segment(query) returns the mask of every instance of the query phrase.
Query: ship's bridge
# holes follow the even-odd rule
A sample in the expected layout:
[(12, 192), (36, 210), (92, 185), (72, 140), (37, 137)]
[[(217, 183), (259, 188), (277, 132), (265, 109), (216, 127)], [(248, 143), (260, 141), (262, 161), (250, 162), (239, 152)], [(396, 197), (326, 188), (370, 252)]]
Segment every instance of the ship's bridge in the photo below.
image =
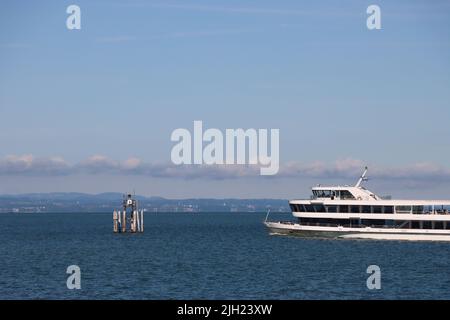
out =
[(366, 178), (368, 168), (366, 167), (364, 172), (357, 182), (355, 186), (323, 186), (319, 185), (312, 188), (312, 199), (320, 199), (343, 200), (357, 200), (374, 201), (381, 199), (375, 194), (361, 186), (362, 182), (367, 180), (367, 176)]
[(368, 201), (373, 200), (375, 201), (380, 199), (377, 195), (366, 189), (361, 187), (341, 186), (320, 186), (320, 185), (312, 188), (312, 199), (320, 199), (343, 200), (364, 200)]

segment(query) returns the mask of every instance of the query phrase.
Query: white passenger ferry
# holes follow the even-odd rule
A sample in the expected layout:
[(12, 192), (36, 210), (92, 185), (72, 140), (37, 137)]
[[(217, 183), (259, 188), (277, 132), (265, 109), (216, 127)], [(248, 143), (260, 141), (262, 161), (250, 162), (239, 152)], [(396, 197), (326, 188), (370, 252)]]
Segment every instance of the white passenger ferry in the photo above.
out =
[(313, 194), (309, 200), (293, 200), (289, 202), (293, 216), (297, 218), (299, 222), (270, 222), (266, 219), (265, 224), (273, 233), (296, 234), (302, 236), (310, 236), (343, 238), (426, 241), (450, 241), (450, 200), (425, 201), (421, 200), (399, 200), (383, 199), (361, 185), (366, 180), (367, 167), (355, 186), (317, 186), (312, 188)]

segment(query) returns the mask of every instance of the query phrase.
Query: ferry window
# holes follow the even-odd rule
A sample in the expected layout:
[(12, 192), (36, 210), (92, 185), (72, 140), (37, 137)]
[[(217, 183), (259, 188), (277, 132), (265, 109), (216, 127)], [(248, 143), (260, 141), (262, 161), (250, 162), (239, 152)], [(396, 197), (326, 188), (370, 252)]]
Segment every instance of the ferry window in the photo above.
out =
[(299, 205), (300, 207), (300, 212), (306, 212), (306, 210), (305, 205), (301, 204)]
[(424, 210), (424, 207), (422, 206), (413, 206), (413, 214), (423, 214)]
[(340, 192), (340, 196), (341, 200), (353, 200), (355, 199), (353, 195), (348, 191), (347, 190), (343, 190)]
[(314, 205), (314, 208), (316, 212), (325, 212), (325, 207), (322, 205)]
[(363, 224), (367, 226), (373, 226), (380, 227), (384, 226), (386, 221), (385, 220), (373, 219), (365, 219), (364, 221), (363, 219)]
[(339, 212), (344, 213), (348, 213), (349, 211), (349, 207), (346, 205), (343, 205), (339, 206)]
[(290, 204), (290, 207), (291, 211), (295, 212), (296, 210), (293, 204)]
[(432, 225), (431, 221), (423, 221), (423, 229), (432, 229)]
[(373, 213), (382, 213), (382, 207), (380, 206), (373, 206)]
[(304, 212), (304, 210), (303, 205), (297, 204), (291, 204), (291, 210), (295, 212)]
[(360, 207), (358, 206), (351, 206), (351, 213), (360, 213)]
[(371, 207), (369, 206), (362, 206), (362, 212), (365, 213), (371, 213)]
[(396, 206), (396, 213), (404, 214), (408, 214), (412, 212), (411, 211), (412, 207), (410, 206)]
[(329, 190), (319, 190), (315, 192), (316, 197), (319, 198), (330, 198), (331, 196), (331, 191)]
[(412, 229), (420, 229), (420, 222), (418, 221), (412, 221), (411, 226)]
[(406, 221), (404, 220), (396, 220), (395, 223), (396, 227), (399, 228), (405, 229), (409, 229), (410, 227), (411, 222), (407, 220)]
[(306, 212), (315, 212), (314, 207), (311, 205), (305, 205)]
[(393, 213), (393, 206), (385, 206), (384, 209), (384, 213), (391, 214)]
[(444, 226), (442, 221), (437, 221), (433, 224), (435, 224), (434, 227), (434, 229), (444, 229)]
[(337, 212), (337, 206), (328, 206), (327, 209), (328, 212), (335, 213)]

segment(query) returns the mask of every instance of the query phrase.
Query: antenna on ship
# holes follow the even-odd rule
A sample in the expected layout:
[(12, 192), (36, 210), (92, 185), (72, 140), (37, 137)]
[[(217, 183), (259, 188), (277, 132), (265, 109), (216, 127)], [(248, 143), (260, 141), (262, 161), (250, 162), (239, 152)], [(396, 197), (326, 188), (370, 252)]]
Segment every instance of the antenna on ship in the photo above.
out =
[(367, 181), (369, 179), (366, 176), (368, 171), (368, 167), (366, 166), (364, 171), (363, 173), (356, 184), (355, 187), (359, 188), (361, 185), (363, 181)]

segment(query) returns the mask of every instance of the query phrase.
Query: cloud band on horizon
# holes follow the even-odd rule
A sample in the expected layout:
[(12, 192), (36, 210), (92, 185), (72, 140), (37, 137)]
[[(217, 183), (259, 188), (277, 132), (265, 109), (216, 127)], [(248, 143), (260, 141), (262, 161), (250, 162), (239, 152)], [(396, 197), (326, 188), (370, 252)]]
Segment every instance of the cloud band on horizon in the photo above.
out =
[[(137, 158), (130, 158), (124, 161), (117, 161), (101, 155), (94, 155), (73, 165), (61, 157), (36, 157), (32, 155), (10, 155), (0, 159), (0, 176), (59, 176), (81, 174), (143, 175), (156, 178), (193, 179), (220, 180), (259, 177), (259, 167), (254, 165), (175, 165), (169, 162), (165, 163), (149, 163)], [(366, 164), (359, 159), (338, 159), (333, 163), (318, 161), (310, 163), (292, 162), (281, 164), (279, 173), (275, 176), (265, 177), (269, 179), (306, 177), (313, 178), (357, 178)], [(417, 163), (398, 167), (370, 167), (370, 176), (375, 178), (392, 179), (427, 180), (450, 180), (450, 169), (433, 163)]]

